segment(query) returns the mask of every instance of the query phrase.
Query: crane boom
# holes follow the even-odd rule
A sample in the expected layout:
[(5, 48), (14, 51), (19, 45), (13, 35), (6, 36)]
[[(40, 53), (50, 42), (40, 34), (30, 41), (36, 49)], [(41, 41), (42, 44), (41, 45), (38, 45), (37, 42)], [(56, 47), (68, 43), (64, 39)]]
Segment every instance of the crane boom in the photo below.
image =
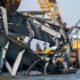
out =
[(50, 11), (50, 16), (52, 17), (61, 16), (60, 13), (60, 9), (59, 11), (58, 5), (56, 0), (38, 0), (38, 2), (42, 11)]

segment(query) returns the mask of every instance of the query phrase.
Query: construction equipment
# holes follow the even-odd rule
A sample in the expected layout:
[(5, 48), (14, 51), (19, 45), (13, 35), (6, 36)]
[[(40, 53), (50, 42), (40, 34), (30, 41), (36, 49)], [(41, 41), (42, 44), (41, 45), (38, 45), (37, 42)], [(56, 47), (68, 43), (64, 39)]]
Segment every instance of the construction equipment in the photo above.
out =
[(42, 11), (50, 11), (50, 16), (52, 17), (61, 16), (60, 13), (57, 3), (57, 1), (56, 0), (50, 1), (52, 0), (38, 0), (38, 2), (40, 5)]
[[(58, 7), (57, 1), (55, 0), (38, 0), (39, 6), (40, 4), (41, 11), (49, 11), (49, 15), (50, 15), (53, 20), (54, 18), (55, 23), (59, 24), (61, 20), (62, 23), (61, 18), (61, 16), (60, 11)], [(60, 20), (58, 23), (58, 19)], [(60, 18), (61, 19), (59, 19), (59, 18)]]
[[(6, 68), (10, 74), (10, 75), (14, 76), (16, 75), (18, 71), (23, 71), (24, 69), (27, 76), (31, 70), (36, 70), (42, 73), (47, 74), (55, 74), (68, 73), (68, 69), (65, 73), (64, 70), (64, 64), (61, 63), (60, 67), (57, 61), (58, 60), (64, 61), (64, 57), (62, 57), (63, 59), (60, 58), (61, 54), (60, 52), (64, 46), (64, 45), (68, 44), (68, 52), (66, 53), (70, 53), (70, 46), (69, 42), (68, 37), (63, 27), (62, 29), (62, 25), (63, 26), (60, 18), (59, 21), (58, 21), (56, 16), (58, 15), (60, 17), (60, 13), (56, 11), (54, 12), (55, 14), (53, 16), (59, 24), (58, 25), (54, 24), (51, 23), (40, 18), (32, 16), (31, 14), (27, 13), (24, 16), (24, 12), (20, 13), (16, 11), (15, 10), (17, 6), (15, 3), (20, 3), (20, 0), (13, 0), (12, 6), (7, 4), (10, 3), (11, 0), (7, 0), (5, 1), (10, 1), (8, 2), (4, 2), (4, 0), (3, 0), (3, 4), (1, 1), (1, 4), (0, 9), (3, 14), (1, 14), (1, 18), (2, 18), (0, 25), (3, 28), (0, 31), (0, 46), (2, 53), (2, 71), (0, 72), (4, 72), (6, 66)], [(50, 44), (50, 48), (45, 51), (44, 53), (48, 53), (48, 52), (52, 51), (52, 53), (43, 57), (33, 51), (30, 47), (31, 42), (33, 38), (47, 42), (51, 43)], [(19, 37), (23, 37), (21, 36), (25, 37), (25, 36), (29, 37), (27, 41), (28, 41), (27, 43), (23, 43), (20, 39)], [(4, 20), (5, 16), (7, 18)], [(48, 3), (49, 7), (51, 6)], [(9, 24), (9, 23), (13, 23), (14, 24)], [(7, 7), (4, 5), (8, 5)], [(9, 11), (8, 9), (9, 7), (10, 9)], [(8, 11), (8, 15), (7, 17), (7, 13)], [(54, 0), (53, 4), (55, 2)], [(59, 57), (59, 59), (56, 58)], [(8, 17), (8, 21), (7, 19)], [(16, 38), (17, 36), (17, 40)], [(5, 64), (5, 68), (4, 66)], [(7, 12), (6, 10), (7, 9)], [(52, 15), (52, 12), (51, 13)], [(13, 14), (14, 13), (16, 14)]]

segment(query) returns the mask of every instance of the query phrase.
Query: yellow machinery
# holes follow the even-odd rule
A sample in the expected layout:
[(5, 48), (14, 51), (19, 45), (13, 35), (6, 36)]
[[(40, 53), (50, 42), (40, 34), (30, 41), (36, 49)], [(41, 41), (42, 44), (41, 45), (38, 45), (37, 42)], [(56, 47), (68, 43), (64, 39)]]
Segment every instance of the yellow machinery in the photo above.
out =
[(76, 39), (78, 40), (74, 40), (72, 44), (72, 48), (75, 49), (80, 49), (80, 39)]
[[(73, 50), (77, 49), (75, 50), (79, 49), (80, 49), (80, 39), (75, 39), (77, 40), (73, 40), (72, 44), (72, 48)], [(46, 54), (51, 54), (52, 50), (53, 52), (52, 48), (50, 48), (46, 49), (45, 51), (42, 51)], [(67, 47), (67, 45), (63, 47), (66, 49)]]
[(38, 1), (40, 5), (41, 10), (44, 11), (50, 11), (50, 16), (53, 17), (57, 16), (61, 16), (60, 13), (57, 3), (57, 1), (56, 0), (50, 1), (52, 0), (38, 0)]
[[(60, 11), (58, 7), (57, 1), (55, 0), (38, 0), (39, 6), (40, 4), (41, 11), (49, 11), (50, 13), (49, 14), (51, 17), (52, 18), (59, 24), (60, 22), (59, 23), (57, 19), (58, 19), (59, 16), (61, 19)], [(61, 20), (61, 22), (62, 22), (62, 21)]]

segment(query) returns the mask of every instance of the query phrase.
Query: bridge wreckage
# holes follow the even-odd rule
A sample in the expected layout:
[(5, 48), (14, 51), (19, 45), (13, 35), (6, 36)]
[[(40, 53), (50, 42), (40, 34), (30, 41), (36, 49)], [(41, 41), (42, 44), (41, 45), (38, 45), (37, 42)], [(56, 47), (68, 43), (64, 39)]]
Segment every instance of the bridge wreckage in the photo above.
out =
[[(72, 49), (72, 43), (70, 40), (69, 36), (73, 29), (74, 28), (68, 29), (67, 29), (65, 25), (61, 22), (61, 20), (59, 14), (57, 19), (56, 17), (56, 21), (60, 24), (53, 24), (49, 19), (36, 17), (32, 15), (34, 12), (20, 12), (16, 11), (21, 1), (22, 0), (1, 0), (0, 3), (0, 54), (2, 55), (1, 58), (1, 63), (0, 67), (1, 69), (1, 73), (5, 72), (9, 72), (12, 76), (16, 75), (18, 72), (23, 71), (24, 71), (27, 76), (32, 70), (34, 71), (38, 71), (44, 74), (56, 74), (71, 73), (76, 72), (78, 68), (78, 61), (77, 57), (75, 58), (74, 58), (77, 63), (75, 63), (74, 69), (70, 69), (70, 64), (69, 59), (73, 52), (77, 52)], [(33, 51), (30, 47), (31, 42), (34, 38), (40, 40), (47, 42), (50, 44), (49, 48), (42, 51)], [(23, 40), (27, 35), (28, 38), (27, 43), (24, 43)], [(37, 14), (44, 14), (48, 11), (45, 12), (44, 11), (40, 12), (35, 12)], [(66, 56), (67, 59), (65, 59), (65, 54)], [(66, 44), (68, 46), (65, 48)], [(78, 26), (77, 28), (79, 28)]]

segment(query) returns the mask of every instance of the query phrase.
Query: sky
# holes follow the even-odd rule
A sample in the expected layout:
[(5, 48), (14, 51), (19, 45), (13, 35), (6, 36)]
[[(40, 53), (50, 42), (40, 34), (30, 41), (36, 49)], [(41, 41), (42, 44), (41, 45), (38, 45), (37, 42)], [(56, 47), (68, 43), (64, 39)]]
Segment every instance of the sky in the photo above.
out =
[(58, 5), (59, 5), (62, 17), (65, 22), (67, 22), (68, 25), (71, 26), (75, 25), (76, 23), (80, 18), (80, 0), (56, 0), (58, 1)]
[[(61, 14), (63, 21), (66, 22), (68, 27), (74, 26), (76, 23), (80, 18), (80, 0), (57, 0)], [(25, 10), (28, 11), (39, 11), (40, 9), (40, 7), (38, 3), (38, 0), (22, 0), (21, 3), (21, 4), (18, 10), (25, 11)]]

